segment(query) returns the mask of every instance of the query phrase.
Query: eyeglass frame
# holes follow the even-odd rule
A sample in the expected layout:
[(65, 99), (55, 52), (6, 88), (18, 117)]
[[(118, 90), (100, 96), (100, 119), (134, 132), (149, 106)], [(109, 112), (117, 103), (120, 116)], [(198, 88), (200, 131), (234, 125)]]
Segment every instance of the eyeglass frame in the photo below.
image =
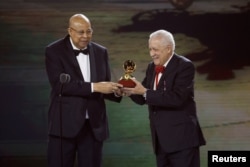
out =
[(78, 31), (75, 29), (71, 27), (68, 27), (71, 29), (76, 32), (79, 36), (82, 36), (86, 33), (87, 37), (88, 36), (92, 35), (93, 31), (92, 29), (88, 29), (85, 33), (84, 31)]

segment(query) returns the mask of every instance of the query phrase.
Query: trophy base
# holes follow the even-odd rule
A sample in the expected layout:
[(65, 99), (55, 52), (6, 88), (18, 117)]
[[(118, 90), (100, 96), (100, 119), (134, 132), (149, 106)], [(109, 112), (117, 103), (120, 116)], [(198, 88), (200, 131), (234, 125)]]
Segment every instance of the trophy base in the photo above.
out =
[(122, 79), (118, 81), (118, 83), (123, 85), (125, 87), (130, 88), (134, 88), (136, 86), (135, 82), (134, 82), (130, 79)]

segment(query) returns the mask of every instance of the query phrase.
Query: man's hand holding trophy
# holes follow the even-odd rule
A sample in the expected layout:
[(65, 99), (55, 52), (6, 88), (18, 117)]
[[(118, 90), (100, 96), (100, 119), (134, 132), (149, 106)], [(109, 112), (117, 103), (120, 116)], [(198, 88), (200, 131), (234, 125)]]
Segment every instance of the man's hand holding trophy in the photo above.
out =
[(120, 88), (120, 89), (115, 92), (117, 96), (129, 96), (133, 94), (142, 95), (144, 95), (146, 93), (147, 89), (138, 81), (136, 79), (132, 74), (135, 70), (136, 69), (136, 65), (134, 61), (132, 60), (126, 60), (123, 65), (124, 70), (125, 72), (123, 76), (122, 76), (118, 82), (120, 84), (124, 86)]

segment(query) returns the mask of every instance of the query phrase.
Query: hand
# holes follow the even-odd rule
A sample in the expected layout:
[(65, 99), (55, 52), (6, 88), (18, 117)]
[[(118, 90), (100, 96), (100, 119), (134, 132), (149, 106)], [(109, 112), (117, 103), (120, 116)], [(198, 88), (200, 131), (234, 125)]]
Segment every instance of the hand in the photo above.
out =
[(122, 88), (117, 89), (114, 93), (116, 97), (117, 96), (120, 97), (118, 96), (123, 96)]
[(130, 96), (130, 94), (124, 92), (123, 89), (124, 88), (121, 88), (114, 92), (115, 95), (119, 97), (120, 96)]
[(118, 92), (119, 89), (123, 87), (124, 86), (118, 83), (110, 82), (99, 82), (97, 83), (93, 83), (93, 86), (94, 92), (98, 92), (100, 93), (107, 94), (111, 93)]
[(147, 90), (140, 82), (135, 79), (132, 80), (135, 82), (136, 86), (133, 88), (122, 88), (122, 91), (124, 96), (129, 96), (133, 94), (143, 95)]

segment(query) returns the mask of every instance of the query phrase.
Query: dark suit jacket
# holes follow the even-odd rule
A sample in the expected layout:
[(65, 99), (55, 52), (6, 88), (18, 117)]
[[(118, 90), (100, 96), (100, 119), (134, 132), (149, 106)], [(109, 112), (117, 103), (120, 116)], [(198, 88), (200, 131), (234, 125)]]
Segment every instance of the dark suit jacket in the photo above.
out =
[[(60, 106), (62, 110), (62, 127), (63, 131), (62, 133), (63, 137), (73, 138), (77, 135), (83, 126), (85, 121), (86, 110), (88, 110), (91, 125), (95, 138), (100, 141), (107, 139), (109, 135), (108, 122), (106, 113), (105, 98), (118, 102), (122, 99), (116, 97), (112, 94), (105, 95), (100, 93), (91, 93), (91, 85), (89, 82), (85, 82), (71, 44), (68, 35), (63, 39), (61, 39), (51, 44), (46, 47), (46, 67), (47, 73), (51, 87), (51, 100), (48, 117), (49, 123), (49, 135), (60, 136)], [(91, 41), (88, 46), (89, 51), (91, 78), (91, 82), (111, 81), (111, 76), (108, 58), (108, 54), (106, 48)], [(71, 78), (69, 83), (62, 85), (60, 82), (60, 74), (63, 73), (69, 74)], [(62, 97), (58, 96), (62, 90)]]
[(196, 113), (196, 105), (194, 99), (194, 80), (195, 68), (193, 64), (187, 59), (185, 57), (174, 54), (172, 58), (166, 68), (160, 80), (158, 85), (157, 90), (153, 90), (155, 75), (154, 70), (155, 66), (153, 62), (149, 64), (146, 72), (146, 76), (142, 82), (143, 86), (148, 89), (146, 99), (146, 101), (144, 97), (137, 95), (131, 96), (132, 100), (139, 104), (148, 104), (150, 124), (154, 149), (155, 151), (156, 145), (156, 135), (160, 142), (163, 149), (167, 152), (173, 152), (197, 146), (204, 145), (205, 143), (201, 129), (199, 125)]

